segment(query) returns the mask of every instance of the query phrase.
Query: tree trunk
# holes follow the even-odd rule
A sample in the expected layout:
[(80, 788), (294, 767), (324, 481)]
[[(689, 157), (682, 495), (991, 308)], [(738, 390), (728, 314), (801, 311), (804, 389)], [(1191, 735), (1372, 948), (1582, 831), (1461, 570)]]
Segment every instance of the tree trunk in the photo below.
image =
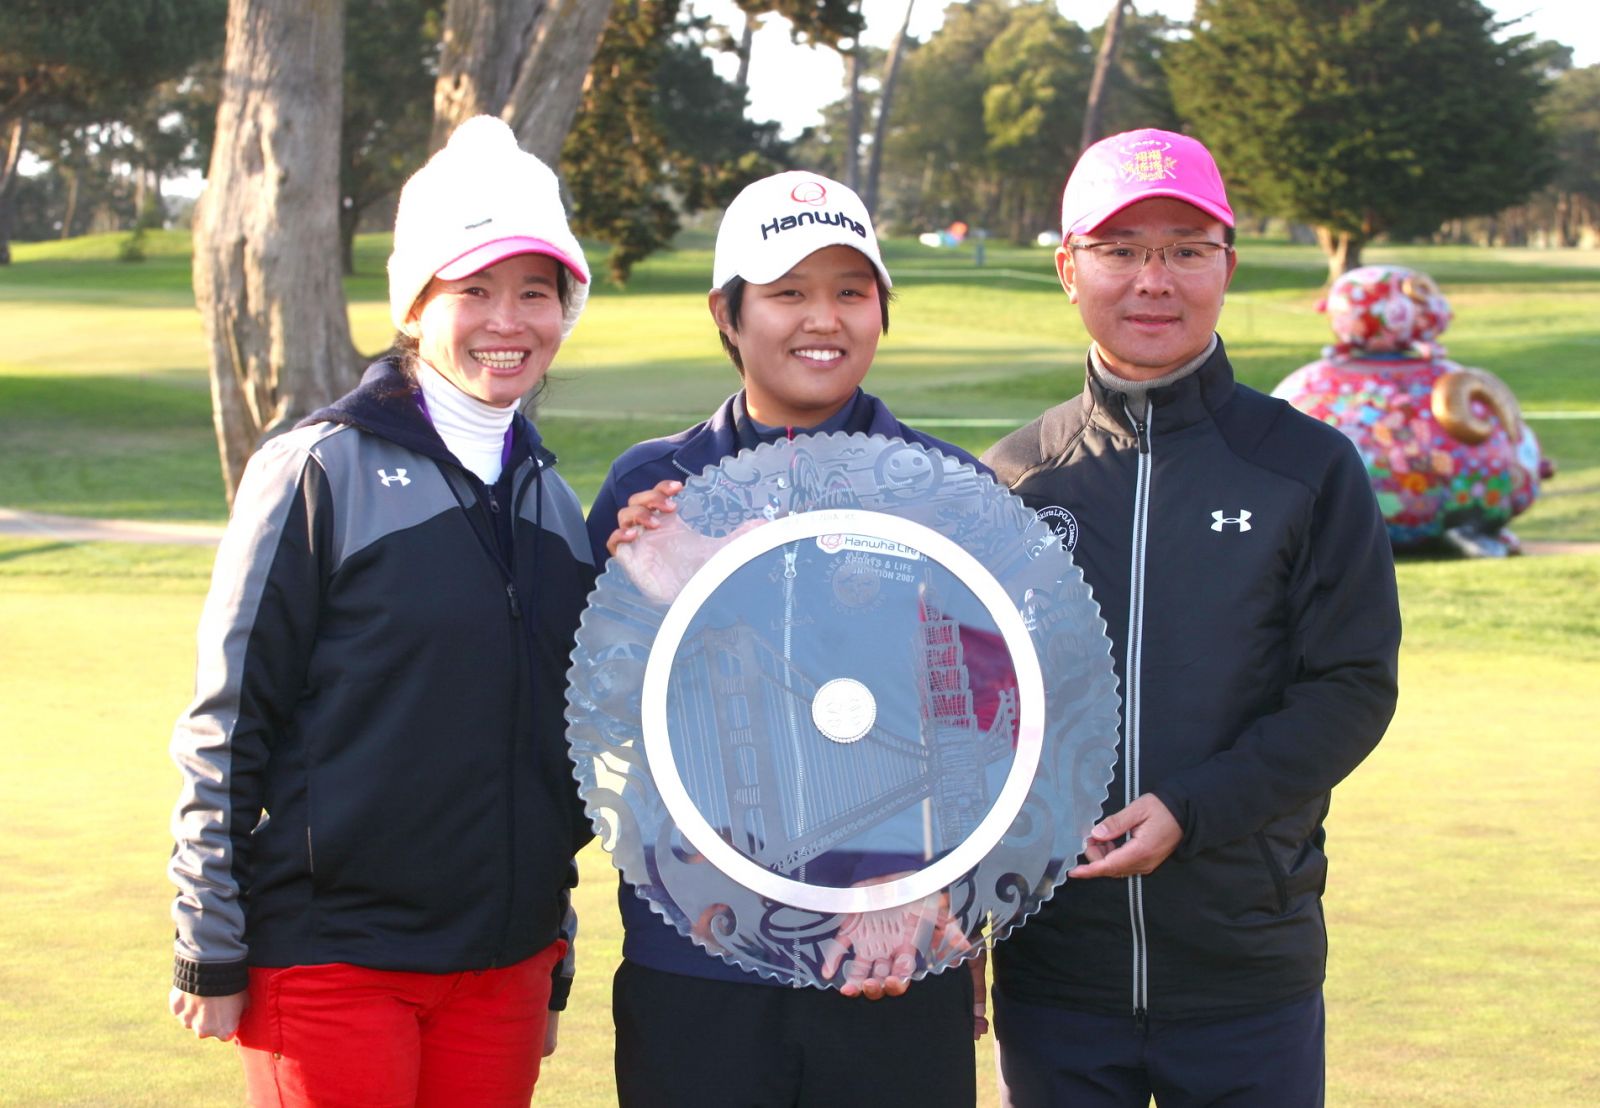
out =
[(848, 112), (847, 117), (847, 131), (844, 144), (842, 174), (843, 182), (852, 189), (860, 192), (860, 154), (863, 110), (860, 89), (861, 65), (861, 51), (858, 39), (845, 56)]
[(195, 214), (193, 283), (209, 351), (214, 420), (225, 486), (230, 504), (247, 460), (263, 439), (344, 393), (355, 382), (359, 359), (351, 339), (338, 255), (339, 145), (342, 106), (343, 0), (229, 0), (222, 92), (207, 186)]
[(881, 167), (890, 116), (903, 47), (909, 35), (909, 28), (916, 0), (907, 0), (905, 12), (901, 27), (885, 59), (878, 106), (865, 180), (863, 199), (869, 213), (876, 219), (880, 195)]
[(340, 255), (341, 273), (345, 276), (353, 276), (355, 272), (354, 261), (354, 240), (362, 211), (353, 206), (341, 205), (339, 217)]
[(748, 92), (748, 75), (753, 47), (753, 36), (760, 23), (760, 16), (745, 12), (743, 27), (737, 53), (739, 62), (734, 84), (742, 92)]
[(435, 87), (432, 149), (439, 149), (459, 122), (479, 114), (497, 115), (510, 125), (522, 147), (554, 167), (579, 106), (586, 76), (608, 20), (612, 0), (447, 0), (439, 72)]
[(1079, 147), (1080, 154), (1101, 137), (1101, 118), (1105, 87), (1118, 47), (1125, 8), (1125, 0), (1115, 0), (1106, 22), (1089, 89), (1084, 115)]
[(134, 165), (132, 173), (134, 186), (134, 230), (140, 229), (144, 219), (147, 193), (146, 187), (148, 175), (143, 166)]
[(67, 190), (64, 213), (59, 238), (63, 240), (70, 238), (72, 233), (72, 226), (75, 220), (82, 170), (64, 165), (57, 165), (57, 172), (67, 180)]
[(1361, 265), (1361, 254), (1366, 240), (1365, 236), (1349, 232), (1336, 232), (1324, 226), (1317, 226), (1316, 231), (1317, 241), (1328, 257), (1329, 284), (1344, 273)]
[(26, 141), (27, 115), (19, 111), (7, 123), (8, 134), (4, 160), (0, 164), (0, 265), (11, 264), (10, 235), (12, 226), (14, 186), (21, 154)]

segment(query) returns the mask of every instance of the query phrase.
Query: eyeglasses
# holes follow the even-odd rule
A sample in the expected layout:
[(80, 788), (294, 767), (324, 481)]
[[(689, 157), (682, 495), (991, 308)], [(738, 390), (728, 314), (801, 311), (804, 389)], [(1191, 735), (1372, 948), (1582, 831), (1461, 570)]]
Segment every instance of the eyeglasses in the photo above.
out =
[(1095, 265), (1104, 272), (1116, 275), (1131, 275), (1142, 270), (1153, 254), (1159, 254), (1168, 270), (1176, 274), (1195, 274), (1211, 271), (1220, 256), (1232, 252), (1232, 245), (1208, 241), (1186, 241), (1151, 247), (1124, 242), (1076, 243), (1068, 245), (1071, 250), (1086, 252), (1093, 257)]

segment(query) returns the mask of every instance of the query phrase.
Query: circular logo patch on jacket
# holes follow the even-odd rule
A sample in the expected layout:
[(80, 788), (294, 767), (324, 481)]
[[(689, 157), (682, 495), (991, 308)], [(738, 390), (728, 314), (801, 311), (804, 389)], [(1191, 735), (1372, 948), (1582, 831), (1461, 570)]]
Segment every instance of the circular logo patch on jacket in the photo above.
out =
[[(1079, 534), (1079, 526), (1071, 512), (1061, 506), (1048, 506), (1036, 512), (1034, 519), (1047, 525), (1060, 542), (1062, 547), (1069, 553), (1075, 550)], [(1030, 551), (1030, 556), (1037, 558), (1039, 551)]]

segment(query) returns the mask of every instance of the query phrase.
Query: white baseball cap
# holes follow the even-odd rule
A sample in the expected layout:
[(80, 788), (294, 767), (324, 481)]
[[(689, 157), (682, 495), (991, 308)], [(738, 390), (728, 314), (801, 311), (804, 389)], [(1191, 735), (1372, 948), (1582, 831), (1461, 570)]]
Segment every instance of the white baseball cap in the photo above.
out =
[(719, 228), (714, 256), (713, 287), (721, 288), (736, 275), (755, 285), (775, 282), (811, 253), (832, 245), (853, 246), (871, 261), (887, 288), (893, 284), (883, 262), (869, 213), (858, 195), (847, 186), (817, 173), (789, 170), (748, 184), (727, 208)]
[(397, 328), (404, 329), (414, 303), (435, 276), (449, 280), (471, 275), (514, 255), (533, 253), (553, 257), (571, 273), (563, 303), (563, 338), (572, 331), (586, 301), (590, 275), (582, 249), (569, 228), (555, 173), (538, 158), (520, 149), (510, 128), (499, 118), (481, 115), (461, 122), (443, 148), (409, 179), (401, 192), (396, 217), (392, 252), (388, 265), (391, 318)]

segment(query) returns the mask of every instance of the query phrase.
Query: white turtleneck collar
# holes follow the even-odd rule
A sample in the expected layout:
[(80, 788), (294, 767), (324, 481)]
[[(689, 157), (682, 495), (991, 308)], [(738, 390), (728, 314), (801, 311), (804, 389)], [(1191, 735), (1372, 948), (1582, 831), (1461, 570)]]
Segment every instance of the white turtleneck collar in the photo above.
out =
[(504, 407), (494, 406), (467, 394), (431, 366), (419, 359), (418, 381), (423, 395), (426, 413), (442, 440), (459, 462), (487, 485), (495, 484), (502, 472), (506, 436), (517, 409), (515, 404)]

